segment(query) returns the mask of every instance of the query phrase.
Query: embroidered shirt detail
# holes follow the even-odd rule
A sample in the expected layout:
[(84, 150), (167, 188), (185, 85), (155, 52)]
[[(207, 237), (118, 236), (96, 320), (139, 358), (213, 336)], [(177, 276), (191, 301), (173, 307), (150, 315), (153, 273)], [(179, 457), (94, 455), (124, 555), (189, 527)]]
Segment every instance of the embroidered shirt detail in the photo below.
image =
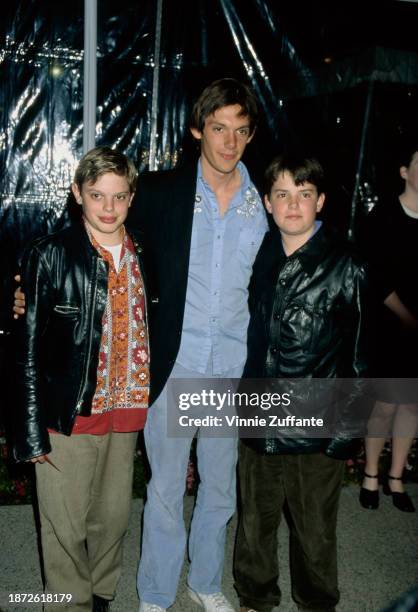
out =
[(246, 190), (244, 194), (244, 199), (242, 204), (236, 208), (237, 214), (241, 214), (247, 217), (253, 217), (256, 213), (261, 204), (260, 197), (255, 187), (251, 185)]
[(196, 194), (195, 196), (194, 213), (194, 214), (199, 213), (201, 213), (203, 209), (202, 208), (202, 197), (200, 194)]
[(92, 415), (115, 410), (147, 408), (149, 392), (149, 357), (148, 338), (146, 326), (144, 286), (132, 242), (129, 236), (125, 233), (120, 262), (119, 271), (115, 269), (112, 256), (92, 238), (92, 244), (109, 266), (107, 303), (103, 319), (103, 328), (99, 354), (99, 361), (97, 373), (97, 383), (92, 405)]

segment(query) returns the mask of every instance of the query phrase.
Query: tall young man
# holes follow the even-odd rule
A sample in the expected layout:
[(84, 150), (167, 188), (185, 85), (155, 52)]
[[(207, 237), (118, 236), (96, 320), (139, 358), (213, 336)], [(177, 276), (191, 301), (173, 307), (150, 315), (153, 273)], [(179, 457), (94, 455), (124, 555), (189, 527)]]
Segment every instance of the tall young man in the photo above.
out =
[[(258, 254), (250, 287), (250, 322), (248, 334), (248, 357), (244, 372), (245, 378), (350, 378), (364, 375), (366, 366), (365, 333), (365, 272), (361, 263), (340, 240), (315, 219), (324, 204), (323, 171), (317, 160), (310, 158), (284, 156), (274, 159), (266, 172), (265, 204), (277, 227), (267, 234)], [(268, 438), (244, 439), (240, 444), (240, 487), (242, 499), (240, 520), (235, 555), (235, 576), (242, 612), (269, 612), (280, 603), (279, 572), (277, 560), (277, 531), (285, 502), (290, 513), (290, 568), (293, 597), (300, 610), (330, 612), (334, 610), (339, 598), (337, 579), (336, 526), (338, 503), (345, 459), (352, 453), (352, 442), (347, 434), (356, 394), (348, 394), (347, 402), (339, 406), (338, 435), (331, 439), (283, 437), (270, 431)], [(316, 409), (323, 410), (327, 407), (321, 402)]]
[[(183, 499), (191, 439), (167, 437), (167, 382), (171, 377), (186, 378), (240, 377), (246, 357), (246, 338), (248, 322), (247, 289), (254, 259), (267, 228), (267, 223), (262, 203), (245, 167), (240, 161), (246, 147), (253, 137), (257, 119), (257, 107), (253, 93), (243, 84), (233, 79), (222, 79), (211, 84), (203, 91), (192, 111), (191, 132), (200, 145), (201, 155), (197, 164), (167, 172), (150, 174), (142, 177), (130, 220), (145, 232), (150, 260), (150, 281), (158, 301), (151, 315), (151, 406), (145, 430), (145, 441), (152, 474), (147, 490), (141, 559), (138, 574), (138, 587), (141, 612), (161, 612), (174, 603), (186, 545), (186, 533), (183, 518)], [(235, 510), (236, 439), (198, 437), (197, 449), (200, 483), (190, 531), (188, 551), (191, 563), (188, 577), (189, 595), (209, 612), (229, 612), (234, 610), (221, 593), (226, 525)]]

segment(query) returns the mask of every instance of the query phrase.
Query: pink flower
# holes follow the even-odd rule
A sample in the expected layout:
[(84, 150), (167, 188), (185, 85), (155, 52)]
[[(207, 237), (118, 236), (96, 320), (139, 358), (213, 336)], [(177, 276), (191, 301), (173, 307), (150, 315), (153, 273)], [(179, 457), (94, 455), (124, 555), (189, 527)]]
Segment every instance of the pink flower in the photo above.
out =
[(133, 354), (135, 363), (145, 363), (147, 360), (147, 354), (145, 350), (143, 349), (136, 349)]
[(135, 307), (135, 316), (138, 318), (143, 319), (143, 311), (141, 307), (140, 306), (136, 306), (138, 307)]

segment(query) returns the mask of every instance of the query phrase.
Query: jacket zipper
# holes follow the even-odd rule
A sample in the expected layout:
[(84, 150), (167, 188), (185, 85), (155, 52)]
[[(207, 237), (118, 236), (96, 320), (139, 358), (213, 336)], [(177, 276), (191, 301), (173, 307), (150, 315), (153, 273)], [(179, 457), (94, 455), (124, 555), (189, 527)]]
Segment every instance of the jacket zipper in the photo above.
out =
[(94, 307), (96, 298), (97, 288), (97, 283), (99, 263), (99, 258), (95, 256), (95, 276), (93, 286), (93, 292), (90, 307), (90, 311), (89, 332), (87, 349), (86, 354), (84, 371), (81, 383), (80, 384), (79, 391), (76, 404), (77, 413), (79, 413), (79, 409), (81, 404), (81, 397), (85, 389), (86, 385), (87, 378), (90, 358), (91, 354), (91, 348), (93, 332), (93, 326), (95, 309)]

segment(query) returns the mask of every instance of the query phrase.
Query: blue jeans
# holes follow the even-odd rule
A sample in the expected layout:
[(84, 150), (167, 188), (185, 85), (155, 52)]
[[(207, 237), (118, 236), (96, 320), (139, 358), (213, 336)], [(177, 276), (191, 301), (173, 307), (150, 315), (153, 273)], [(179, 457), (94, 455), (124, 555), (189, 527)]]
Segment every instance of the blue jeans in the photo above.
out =
[[(145, 506), (141, 558), (138, 571), (138, 592), (141, 600), (166, 608), (173, 604), (184, 559), (187, 538), (183, 515), (183, 499), (185, 491), (187, 469), (192, 438), (167, 437), (167, 386), (149, 411), (144, 434), (146, 448), (152, 476), (147, 488), (147, 502)], [(208, 594), (220, 591), (223, 569), (226, 526), (236, 508), (236, 481), (237, 439), (232, 437), (226, 438), (200, 437), (198, 432), (197, 453), (200, 482), (189, 535), (188, 550), (190, 561), (188, 584), (193, 590)], [(192, 372), (176, 364), (171, 377), (178, 378), (214, 378)], [(226, 374), (224, 378), (239, 378), (242, 372), (242, 365)]]

